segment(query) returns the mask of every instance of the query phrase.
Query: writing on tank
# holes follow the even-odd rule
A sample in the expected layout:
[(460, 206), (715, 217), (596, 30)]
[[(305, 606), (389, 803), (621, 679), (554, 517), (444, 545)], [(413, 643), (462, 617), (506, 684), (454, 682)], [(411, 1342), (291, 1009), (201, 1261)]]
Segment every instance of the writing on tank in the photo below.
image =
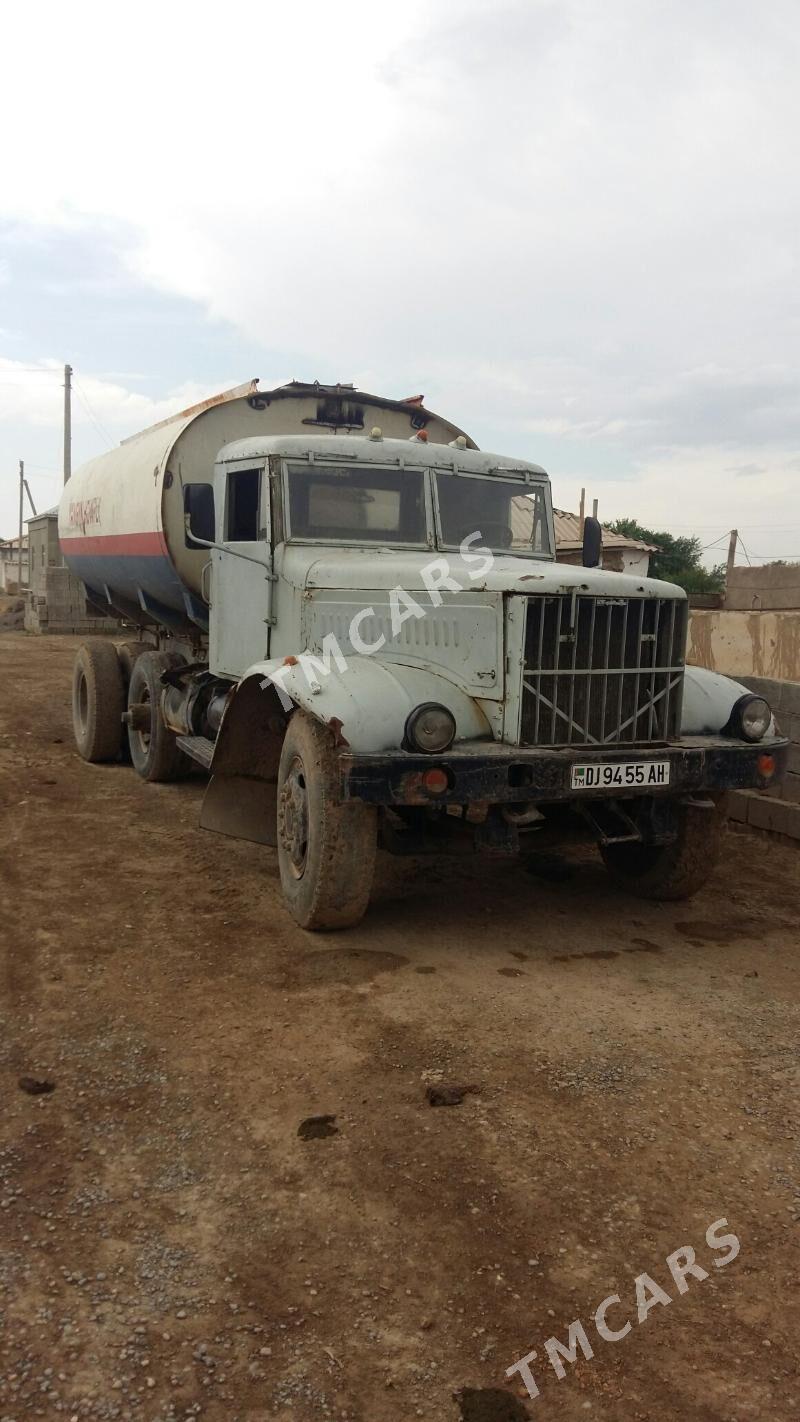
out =
[(99, 524), (101, 520), (100, 514), (101, 504), (100, 498), (96, 496), (88, 499), (71, 502), (69, 506), (69, 526), (84, 528), (92, 524)]

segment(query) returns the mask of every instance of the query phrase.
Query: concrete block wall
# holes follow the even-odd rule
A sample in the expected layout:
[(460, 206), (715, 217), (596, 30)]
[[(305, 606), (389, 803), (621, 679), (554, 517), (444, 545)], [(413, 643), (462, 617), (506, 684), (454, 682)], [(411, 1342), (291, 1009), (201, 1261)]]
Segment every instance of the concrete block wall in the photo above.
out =
[(687, 659), (690, 664), (707, 668), (739, 680), (754, 676), (775, 681), (800, 682), (800, 610), (752, 611), (708, 610), (691, 607)]
[(47, 567), (44, 592), (29, 591), (26, 595), (25, 629), (35, 633), (77, 634), (108, 633), (118, 629), (122, 626), (117, 620), (99, 615), (87, 604), (84, 585), (70, 573), (66, 567)]
[(731, 610), (751, 611), (784, 610), (796, 611), (800, 606), (800, 563), (775, 563), (753, 567), (735, 567), (728, 574), (725, 593), (725, 608)]
[(800, 843), (800, 805), (792, 803), (753, 791), (740, 791), (729, 796), (728, 818), (734, 824), (769, 832)]

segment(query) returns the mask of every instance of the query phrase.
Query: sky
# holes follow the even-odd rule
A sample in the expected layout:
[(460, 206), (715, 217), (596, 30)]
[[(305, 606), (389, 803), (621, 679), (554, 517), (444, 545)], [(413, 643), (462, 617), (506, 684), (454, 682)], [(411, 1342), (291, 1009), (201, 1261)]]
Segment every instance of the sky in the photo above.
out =
[(800, 557), (800, 165), (800, 9), (792, 0), (520, 0), (261, 5), (140, 1), (132, 10), (81, 0), (69, 6), (42, 1), (4, 11), (4, 70), (0, 112), (0, 536), (16, 532), (20, 458), (39, 509), (57, 502), (61, 484), (63, 364), (75, 368), (73, 466), (193, 400), (257, 376), (265, 388), (293, 379), (347, 382), (394, 398), (424, 393), (427, 405), (469, 431), (483, 448), (535, 460), (549, 469), (556, 506), (576, 509), (582, 485), (605, 521), (621, 516), (701, 539), (708, 564), (723, 559), (730, 527), (741, 530), (740, 558)]

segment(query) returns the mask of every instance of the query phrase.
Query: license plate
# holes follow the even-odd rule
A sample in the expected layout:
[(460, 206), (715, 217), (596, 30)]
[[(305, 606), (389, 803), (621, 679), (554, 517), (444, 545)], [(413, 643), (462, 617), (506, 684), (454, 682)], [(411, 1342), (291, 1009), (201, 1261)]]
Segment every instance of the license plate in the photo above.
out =
[(632, 762), (596, 762), (573, 765), (571, 769), (571, 788), (575, 790), (627, 788), (631, 787), (656, 788), (670, 785), (670, 761), (637, 761)]

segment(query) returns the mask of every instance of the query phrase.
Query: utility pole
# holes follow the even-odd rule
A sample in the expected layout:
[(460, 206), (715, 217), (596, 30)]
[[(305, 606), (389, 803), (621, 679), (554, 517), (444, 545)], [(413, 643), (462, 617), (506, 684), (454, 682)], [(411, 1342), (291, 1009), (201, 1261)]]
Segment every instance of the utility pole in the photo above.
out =
[(72, 368), (68, 363), (64, 365), (64, 415), (63, 426), (64, 441), (63, 448), (63, 483), (67, 483), (71, 475), (71, 386)]
[(737, 548), (738, 536), (738, 530), (732, 529), (730, 532), (730, 538), (727, 558), (726, 581), (729, 582), (734, 568)]
[(20, 595), (22, 591), (23, 545), (23, 537), (24, 489), (25, 485), (24, 470), (24, 461), (19, 460), (19, 532), (18, 555), (18, 582), (17, 591)]

